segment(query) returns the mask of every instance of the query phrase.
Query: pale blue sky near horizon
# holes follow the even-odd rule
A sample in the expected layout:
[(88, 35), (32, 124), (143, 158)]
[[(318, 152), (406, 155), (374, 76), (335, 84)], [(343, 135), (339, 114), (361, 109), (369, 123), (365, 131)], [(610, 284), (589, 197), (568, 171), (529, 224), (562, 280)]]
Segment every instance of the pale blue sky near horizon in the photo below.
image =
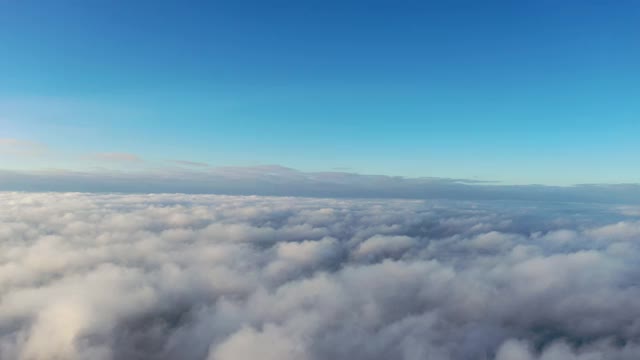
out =
[(216, 166), (248, 166), (277, 164), (305, 171), (344, 170), (358, 173), (493, 180), (508, 184), (640, 183), (640, 25), (640, 2), (634, 1), (336, 1), (128, 1), (27, 1), (0, 2), (0, 139), (14, 139), (0, 144), (1, 169), (37, 170), (43, 168), (89, 169), (106, 167), (134, 171), (160, 167), (172, 160), (200, 162)]

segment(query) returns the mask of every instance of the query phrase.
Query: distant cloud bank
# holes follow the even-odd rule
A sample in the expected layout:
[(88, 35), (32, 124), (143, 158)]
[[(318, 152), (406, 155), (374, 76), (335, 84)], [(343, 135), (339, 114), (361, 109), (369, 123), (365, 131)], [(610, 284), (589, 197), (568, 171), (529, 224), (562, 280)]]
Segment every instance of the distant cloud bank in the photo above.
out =
[(600, 359), (633, 360), (640, 358), (640, 293), (637, 260), (640, 256), (640, 219), (637, 206), (626, 206), (515, 202), (324, 199), (283, 197), (155, 194), (0, 193), (0, 338), (0, 358), (24, 360), (77, 359), (289, 360), (322, 359), (351, 360), (377, 359), (510, 360)]
[[(152, 193), (204, 193), (238, 195), (262, 195), (359, 198), (457, 199), (466, 200), (535, 200), (569, 202), (640, 203), (640, 184), (588, 184), (563, 187), (538, 185), (505, 185), (474, 180), (439, 178), (412, 178), (377, 175), (367, 175), (345, 172), (304, 172), (280, 166), (230, 167), (209, 167), (203, 163), (183, 161), (171, 161), (177, 166), (136, 171), (106, 170), (86, 172), (63, 170), (23, 171), (0, 170), (0, 190), (15, 191), (74, 191), (97, 192)], [(133, 154), (119, 153), (101, 154), (102, 159), (123, 162), (137, 162), (141, 159)]]

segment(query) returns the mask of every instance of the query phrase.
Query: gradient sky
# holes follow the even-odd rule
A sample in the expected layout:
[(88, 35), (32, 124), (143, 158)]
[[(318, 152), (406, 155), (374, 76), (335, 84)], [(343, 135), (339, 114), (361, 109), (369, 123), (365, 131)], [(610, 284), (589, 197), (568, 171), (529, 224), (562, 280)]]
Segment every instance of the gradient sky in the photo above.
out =
[(6, 139), (0, 149), (0, 169), (81, 168), (120, 166), (130, 170), (178, 159), (220, 166), (248, 166), (278, 164), (306, 171), (335, 170), (416, 177), (423, 176), (494, 180), (515, 184), (640, 183), (640, 2), (633, 0), (607, 1), (222, 1), (22, 1), (0, 1), (0, 139)]

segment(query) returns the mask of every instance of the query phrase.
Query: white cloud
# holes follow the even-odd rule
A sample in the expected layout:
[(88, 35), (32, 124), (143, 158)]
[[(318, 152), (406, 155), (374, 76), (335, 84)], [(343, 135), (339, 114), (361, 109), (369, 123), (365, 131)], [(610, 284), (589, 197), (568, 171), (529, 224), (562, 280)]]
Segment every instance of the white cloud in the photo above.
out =
[(208, 359), (213, 360), (252, 360), (256, 359), (271, 360), (304, 360), (309, 358), (306, 353), (299, 339), (295, 339), (294, 335), (284, 333), (278, 328), (271, 325), (267, 325), (264, 330), (259, 332), (251, 328), (243, 328), (234, 334), (222, 344), (212, 349)]
[(446, 202), (402, 200), (348, 200), (275, 197), (162, 194), (130, 195), (67, 193), (0, 193), (0, 330), (0, 358), (21, 360), (148, 359), (224, 360), (233, 359), (380, 359), (516, 360), (599, 359), (628, 360), (640, 358), (640, 331), (636, 319), (640, 317), (637, 259), (640, 254), (640, 242), (634, 242), (636, 225), (615, 207), (599, 207), (597, 212), (540, 203), (534, 207), (478, 202)]
[(604, 226), (593, 230), (589, 232), (590, 235), (597, 238), (607, 240), (640, 240), (640, 221), (628, 222), (630, 221), (622, 221), (617, 223)]
[(408, 250), (416, 245), (416, 241), (412, 238), (407, 236), (395, 236), (375, 235), (361, 243), (358, 246), (354, 252), (354, 255), (359, 258), (363, 258), (381, 256), (397, 256)]

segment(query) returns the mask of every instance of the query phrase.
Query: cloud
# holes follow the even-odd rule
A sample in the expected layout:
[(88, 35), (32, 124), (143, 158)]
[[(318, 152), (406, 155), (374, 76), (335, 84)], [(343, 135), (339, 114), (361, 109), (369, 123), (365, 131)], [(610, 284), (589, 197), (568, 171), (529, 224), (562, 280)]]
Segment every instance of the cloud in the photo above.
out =
[(496, 360), (587, 360), (610, 359), (633, 359), (638, 353), (639, 349), (635, 345), (625, 346), (618, 348), (610, 342), (603, 342), (589, 346), (577, 350), (569, 344), (563, 341), (559, 341), (546, 348), (538, 356), (531, 345), (525, 342), (512, 339), (505, 342), (500, 348)]
[[(523, 186), (502, 185), (491, 183), (480, 183), (462, 179), (434, 178), (413, 178), (340, 172), (306, 172), (275, 165), (247, 167), (206, 167), (142, 168), (125, 172), (112, 170), (80, 171), (63, 170), (49, 171), (20, 171), (0, 170), (0, 190), (25, 191), (58, 191), (176, 193), (210, 193), (234, 195), (251, 195), (362, 198), (452, 199), (463, 200), (505, 200), (632, 204), (640, 204), (640, 185), (635, 184), (617, 185), (580, 185), (564, 187), (535, 185)], [(100, 161), (116, 162), (134, 165), (143, 161), (134, 154), (120, 153), (108, 153), (97, 156)]]
[(285, 360), (302, 360), (309, 359), (302, 346), (292, 337), (273, 325), (267, 325), (265, 329), (259, 332), (252, 328), (245, 328), (240, 330), (234, 334), (222, 344), (211, 351), (208, 359), (213, 360), (240, 360), (244, 359)]
[(209, 167), (210, 165), (206, 163), (202, 162), (198, 162), (182, 160), (170, 160), (171, 163), (182, 166), (193, 167)]
[(401, 359), (498, 360), (613, 359), (628, 360), (640, 358), (640, 331), (636, 319), (640, 317), (637, 259), (640, 255), (637, 219), (621, 212), (618, 205), (401, 200), (329, 199), (282, 197), (168, 194), (17, 193), (0, 193), (0, 334), (0, 358), (23, 360), (134, 359), (238, 360), (251, 359)]
[(0, 155), (19, 156), (38, 156), (43, 154), (47, 151), (47, 147), (43, 144), (36, 142), (18, 139), (10, 138), (0, 138)]
[(134, 154), (121, 152), (106, 152), (104, 153), (100, 153), (92, 154), (91, 157), (92, 159), (100, 161), (113, 162), (136, 163), (144, 161), (138, 156)]
[(415, 245), (415, 241), (413, 238), (406, 236), (394, 236), (376, 235), (360, 243), (354, 252), (354, 255), (359, 258), (382, 256), (392, 256), (401, 254)]

